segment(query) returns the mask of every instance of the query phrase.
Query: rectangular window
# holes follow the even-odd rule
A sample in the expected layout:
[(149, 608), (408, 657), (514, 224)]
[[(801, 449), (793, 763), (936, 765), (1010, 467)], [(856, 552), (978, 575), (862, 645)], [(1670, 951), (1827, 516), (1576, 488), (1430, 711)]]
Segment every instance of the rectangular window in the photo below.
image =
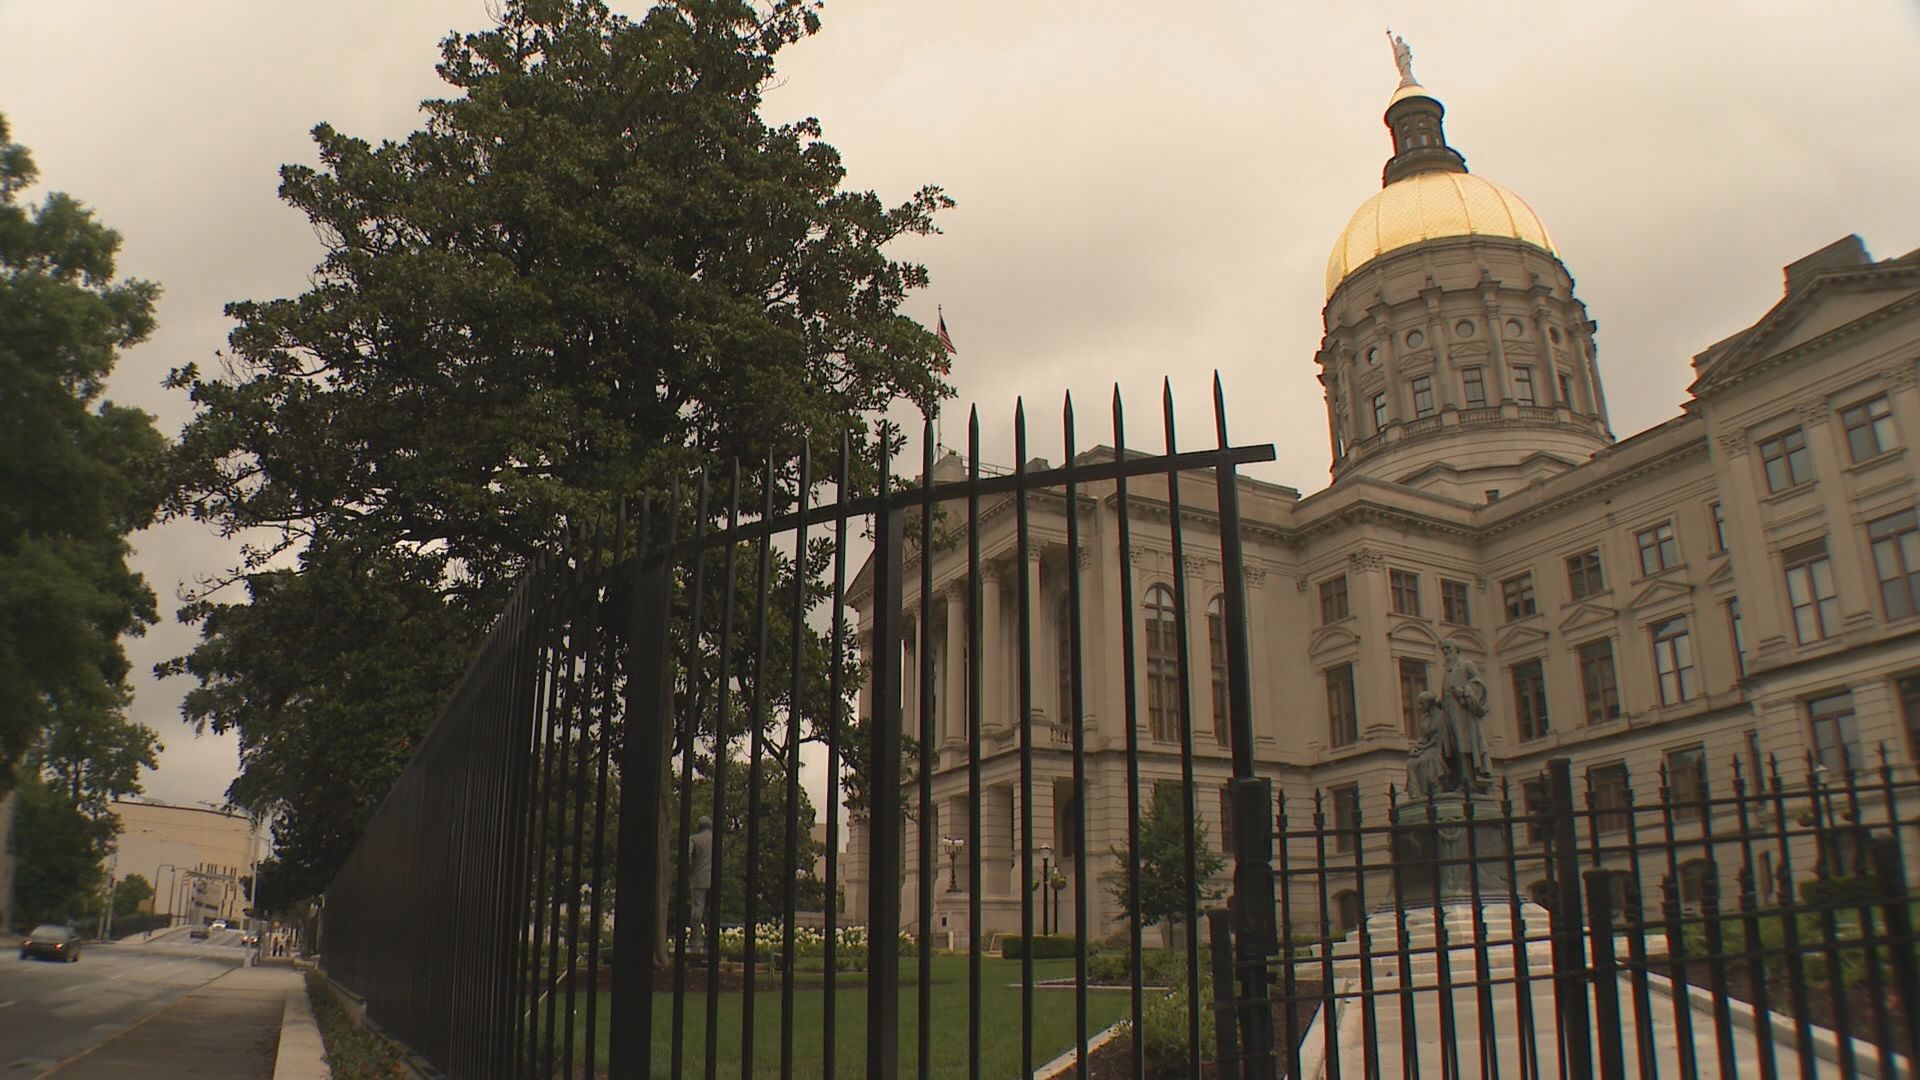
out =
[(1415, 572), (1399, 570), (1390, 570), (1389, 575), (1391, 607), (1394, 612), (1418, 617), (1421, 613), (1419, 590), (1419, 575)]
[(1329, 669), (1325, 674), (1328, 708), (1330, 745), (1335, 748), (1348, 746), (1357, 742), (1357, 719), (1352, 665), (1348, 664)]
[(1321, 620), (1323, 624), (1328, 624), (1347, 618), (1350, 614), (1347, 579), (1345, 575), (1340, 575), (1320, 583)]
[(1506, 621), (1510, 622), (1533, 615), (1537, 610), (1531, 573), (1526, 572), (1504, 580), (1501, 584)]
[(1896, 685), (1906, 732), (1909, 739), (1910, 751), (1916, 760), (1920, 760), (1920, 676), (1908, 676), (1898, 680)]
[(1572, 409), (1573, 403), (1572, 387), (1570, 377), (1567, 373), (1562, 372), (1557, 375), (1560, 403)]
[(1824, 539), (1799, 545), (1782, 553), (1789, 599), (1798, 641), (1803, 644), (1821, 640), (1838, 630), (1839, 611), (1831, 565)]
[(1536, 399), (1531, 368), (1526, 366), (1518, 366), (1513, 369), (1513, 379), (1514, 395), (1516, 402), (1522, 405), (1532, 405), (1536, 404)]
[(1883, 394), (1842, 410), (1841, 415), (1852, 462), (1861, 462), (1887, 452), (1897, 445), (1889, 401)]
[(1765, 773), (1763, 769), (1764, 762), (1757, 730), (1750, 729), (1745, 734), (1745, 743), (1748, 762), (1747, 775), (1750, 781), (1747, 786), (1748, 793), (1757, 793), (1765, 790)]
[(1334, 831), (1333, 850), (1337, 853), (1352, 852), (1357, 846), (1360, 812), (1359, 787), (1353, 783), (1333, 788), (1329, 793), (1331, 804)]
[(1434, 397), (1431, 376), (1420, 376), (1412, 379), (1411, 386), (1415, 417), (1424, 417), (1434, 413)]
[(1544, 840), (1547, 830), (1544, 820), (1551, 814), (1552, 808), (1547, 780), (1537, 777), (1522, 781), (1521, 791), (1523, 812), (1529, 819), (1526, 828), (1526, 842), (1539, 843)]
[(1615, 659), (1611, 639), (1600, 639), (1579, 646), (1578, 651), (1585, 715), (1587, 724), (1596, 724), (1619, 718), (1621, 714)]
[(1759, 448), (1769, 492), (1778, 492), (1807, 483), (1812, 479), (1810, 456), (1802, 429), (1796, 428), (1760, 442)]
[(1461, 374), (1465, 407), (1472, 408), (1484, 407), (1488, 402), (1482, 369), (1478, 367), (1463, 368)]
[(1222, 748), (1231, 748), (1229, 684), (1224, 597), (1216, 597), (1207, 604), (1207, 619), (1210, 657), (1211, 715), (1217, 745)]
[(1892, 620), (1920, 613), (1920, 523), (1913, 509), (1868, 523), (1867, 530), (1885, 618)]
[(1538, 658), (1515, 665), (1511, 670), (1518, 735), (1521, 742), (1545, 736), (1550, 729), (1543, 664)]
[(1728, 550), (1725, 533), (1725, 522), (1721, 503), (1715, 502), (1710, 505), (1710, 510), (1714, 548), (1714, 553), (1723, 553)]
[(1410, 738), (1419, 738), (1421, 731), (1421, 719), (1418, 715), (1417, 700), (1420, 694), (1429, 689), (1429, 665), (1424, 661), (1402, 657), (1398, 663), (1399, 684), (1404, 728)]
[(1566, 559), (1570, 597), (1577, 600), (1602, 592), (1606, 588), (1599, 550), (1595, 548)]
[(1697, 675), (1692, 654), (1689, 628), (1685, 616), (1655, 624), (1651, 633), (1656, 663), (1660, 700), (1663, 705), (1680, 704), (1698, 695)]
[(1669, 808), (1676, 821), (1699, 821), (1705, 817), (1704, 801), (1707, 795), (1706, 757), (1703, 746), (1697, 745), (1667, 752), (1665, 756)]
[(1384, 391), (1373, 395), (1371, 399), (1371, 410), (1374, 431), (1377, 433), (1383, 431), (1387, 422), (1387, 397)]
[(1627, 768), (1623, 762), (1606, 765), (1590, 767), (1587, 772), (1590, 798), (1595, 817), (1595, 827), (1601, 832), (1623, 832), (1629, 827), (1631, 819)]
[(1736, 596), (1729, 600), (1726, 605), (1732, 641), (1735, 651), (1736, 666), (1740, 678), (1744, 679), (1747, 673), (1746, 662), (1747, 652), (1739, 600)]
[(1835, 780), (1860, 768), (1857, 722), (1850, 690), (1813, 699), (1807, 702), (1814, 752), (1817, 761), (1828, 769)]
[(1643, 576), (1649, 576), (1679, 565), (1676, 536), (1671, 521), (1666, 521), (1636, 533), (1636, 541)]
[(1466, 582), (1442, 578), (1440, 582), (1442, 597), (1442, 622), (1452, 625), (1468, 625), (1470, 621), (1468, 586)]

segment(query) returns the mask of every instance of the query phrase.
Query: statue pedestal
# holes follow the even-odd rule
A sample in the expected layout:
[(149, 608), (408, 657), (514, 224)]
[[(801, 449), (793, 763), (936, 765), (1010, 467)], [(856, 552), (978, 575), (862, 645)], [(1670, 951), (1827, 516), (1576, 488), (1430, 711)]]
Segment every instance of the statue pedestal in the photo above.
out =
[(1399, 909), (1411, 909), (1471, 901), (1477, 896), (1483, 905), (1511, 899), (1509, 825), (1503, 817), (1499, 798), (1490, 794), (1445, 793), (1410, 801), (1400, 807), (1392, 835), (1395, 900)]

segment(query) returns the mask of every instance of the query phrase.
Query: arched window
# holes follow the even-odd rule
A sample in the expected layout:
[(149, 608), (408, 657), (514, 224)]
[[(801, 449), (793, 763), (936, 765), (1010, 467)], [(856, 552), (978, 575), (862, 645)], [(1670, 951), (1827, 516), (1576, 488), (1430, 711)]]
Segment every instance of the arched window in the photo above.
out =
[(1059, 724), (1070, 725), (1074, 719), (1072, 703), (1072, 613), (1070, 597), (1063, 597), (1056, 610), (1055, 620), (1057, 700), (1057, 716)]
[(1148, 685), (1149, 732), (1152, 739), (1175, 742), (1179, 736), (1180, 715), (1176, 616), (1172, 592), (1166, 585), (1154, 585), (1147, 591), (1144, 603), (1146, 630), (1146, 665)]
[(1208, 603), (1207, 616), (1211, 667), (1212, 713), (1213, 727), (1218, 745), (1224, 748), (1230, 746), (1228, 676), (1224, 596), (1216, 596)]

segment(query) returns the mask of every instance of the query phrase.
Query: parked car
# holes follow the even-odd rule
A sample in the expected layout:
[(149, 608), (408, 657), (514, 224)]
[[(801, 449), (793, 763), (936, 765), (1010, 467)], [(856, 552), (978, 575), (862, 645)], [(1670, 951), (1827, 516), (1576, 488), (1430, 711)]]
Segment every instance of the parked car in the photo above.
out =
[(190, 929), (189, 934), (190, 939), (207, 939), (210, 935), (209, 927), (203, 926), (195, 926)]
[(77, 962), (81, 949), (80, 935), (69, 927), (52, 924), (43, 924), (36, 927), (22, 939), (20, 956), (23, 960), (36, 957), (67, 962)]
[(229, 929), (229, 925), (227, 921), (223, 919), (217, 919), (209, 924), (209, 929), (212, 930), (224, 931)]

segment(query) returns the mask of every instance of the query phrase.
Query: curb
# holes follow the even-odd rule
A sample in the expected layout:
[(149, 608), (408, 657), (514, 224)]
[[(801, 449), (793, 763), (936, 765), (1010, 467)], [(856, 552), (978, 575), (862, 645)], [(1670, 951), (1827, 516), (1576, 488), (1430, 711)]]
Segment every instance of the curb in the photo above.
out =
[(296, 969), (297, 983), (287, 991), (273, 1076), (273, 1080), (331, 1080), (330, 1069), (325, 1060), (324, 1045), (311, 1009), (306, 980)]

